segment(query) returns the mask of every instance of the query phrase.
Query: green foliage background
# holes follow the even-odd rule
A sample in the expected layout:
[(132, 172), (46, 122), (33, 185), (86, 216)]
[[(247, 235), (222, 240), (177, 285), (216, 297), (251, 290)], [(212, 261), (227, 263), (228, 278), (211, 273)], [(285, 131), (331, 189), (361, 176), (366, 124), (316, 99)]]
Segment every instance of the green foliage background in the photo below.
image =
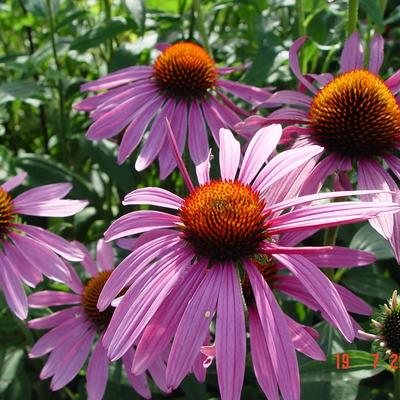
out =
[[(296, 82), (288, 67), (288, 50), (293, 41), (304, 33), (311, 37), (301, 54), (302, 70), (316, 73), (337, 71), (340, 52), (346, 37), (347, 1), (306, 0), (299, 2), (292, 0), (241, 0), (197, 1), (204, 13), (204, 21), (196, 17), (192, 0), (90, 0), (10, 0), (0, 3), (0, 182), (22, 168), (29, 173), (28, 186), (69, 180), (74, 186), (72, 197), (90, 200), (90, 207), (72, 219), (29, 219), (69, 239), (78, 239), (91, 248), (113, 219), (125, 211), (120, 204), (122, 196), (135, 188), (143, 186), (162, 186), (183, 193), (183, 184), (177, 172), (160, 184), (157, 164), (141, 173), (134, 172), (133, 161), (117, 167), (115, 142), (88, 142), (84, 135), (89, 123), (88, 116), (75, 111), (71, 106), (83, 97), (78, 88), (82, 83), (127, 66), (151, 63), (155, 43), (182, 40), (195, 40), (209, 47), (219, 65), (237, 65), (252, 61), (251, 66), (245, 72), (235, 73), (234, 78), (242, 82), (262, 87), (295, 88)], [(384, 361), (374, 370), (370, 343), (358, 341), (350, 345), (317, 315), (298, 303), (282, 297), (281, 302), (285, 311), (304, 324), (315, 325), (321, 334), (320, 344), (330, 357), (326, 363), (315, 362), (300, 356), (302, 375), (302, 399), (342, 400), (393, 399), (392, 376)], [(0, 297), (0, 399), (86, 399), (84, 371), (63, 390), (51, 394), (48, 381), (41, 382), (38, 377), (44, 359), (28, 360), (27, 351), (40, 334), (27, 330), (25, 323), (16, 320), (8, 311), (4, 301)], [(378, 260), (372, 267), (350, 270), (335, 278), (375, 307), (384, 302), (400, 281), (400, 271), (387, 244), (369, 226), (353, 225), (339, 229), (338, 244), (376, 252)], [(397, 1), (360, 0), (359, 30), (366, 42), (375, 31), (382, 33), (386, 42), (383, 70), (384, 78), (400, 68), (400, 6)], [(206, 385), (200, 385), (190, 375), (178, 390), (166, 397), (153, 387), (154, 399), (166, 398), (198, 400), (219, 398), (215, 370), (210, 367)], [(106, 399), (133, 399), (139, 397), (131, 390), (118, 364), (111, 367)], [(264, 397), (257, 386), (248, 355), (248, 365), (242, 399), (260, 399)], [(352, 368), (345, 371), (336, 370), (334, 353), (350, 352)], [(38, 289), (63, 286), (46, 281)], [(359, 322), (368, 330), (369, 318), (359, 318)], [(317, 235), (310, 243), (320, 244), (323, 236)]]

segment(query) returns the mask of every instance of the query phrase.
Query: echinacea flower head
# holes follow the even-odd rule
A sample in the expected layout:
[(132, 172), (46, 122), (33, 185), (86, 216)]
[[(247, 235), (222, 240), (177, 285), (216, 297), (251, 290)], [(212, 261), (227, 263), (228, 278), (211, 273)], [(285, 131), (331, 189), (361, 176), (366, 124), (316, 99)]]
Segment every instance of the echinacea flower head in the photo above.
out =
[[(207, 357), (212, 357), (214, 347), (221, 399), (239, 399), (244, 377), (246, 349), (245, 320), (243, 295), (246, 302), (253, 334), (251, 342), (256, 374), (262, 388), (270, 395), (269, 386), (279, 387), (284, 399), (299, 399), (299, 377), (295, 348), (321, 360), (324, 356), (315, 341), (314, 333), (284, 315), (271, 289), (281, 290), (317, 310), (351, 342), (358, 328), (347, 312), (370, 313), (370, 308), (345, 289), (332, 283), (318, 267), (330, 265), (336, 267), (366, 265), (375, 259), (369, 253), (338, 247), (300, 247), (294, 246), (318, 228), (360, 221), (383, 212), (395, 212), (400, 206), (393, 203), (374, 203), (353, 201), (311, 205), (314, 200), (359, 194), (364, 192), (337, 192), (316, 194), (299, 198), (297, 194), (307, 174), (315, 165), (315, 159), (324, 149), (318, 145), (282, 152), (268, 161), (282, 135), (281, 126), (275, 125), (260, 130), (249, 143), (238, 171), (241, 158), (240, 145), (229, 130), (220, 130), (220, 177), (211, 180), (209, 159), (196, 167), (199, 186), (194, 186), (186, 170), (169, 127), (168, 134), (179, 167), (190, 192), (184, 199), (160, 188), (145, 188), (134, 190), (125, 197), (123, 204), (130, 205), (148, 204), (172, 209), (175, 213), (147, 210), (130, 212), (115, 221), (104, 234), (107, 241), (140, 234), (134, 243), (134, 250), (116, 269), (104, 287), (98, 302), (99, 310), (105, 310), (128, 281), (131, 285), (117, 305), (103, 340), (112, 360), (122, 357), (135, 341), (139, 340), (132, 368), (135, 373), (141, 372), (173, 342), (168, 358), (166, 376), (168, 386), (174, 390), (191, 370), (200, 348), (205, 348)], [(216, 318), (215, 347), (207, 344), (210, 324)], [(271, 366), (268, 374), (264, 366)], [(290, 272), (285, 277), (282, 270)]]
[(209, 128), (217, 143), (219, 143), (219, 129), (223, 127), (232, 127), (240, 121), (241, 116), (249, 114), (237, 106), (227, 97), (228, 93), (254, 105), (266, 100), (271, 94), (266, 90), (223, 79), (224, 75), (241, 68), (217, 67), (212, 57), (199, 45), (188, 42), (179, 42), (172, 45), (163, 46), (162, 51), (151, 66), (133, 66), (110, 74), (95, 81), (84, 84), (81, 88), (84, 91), (107, 91), (88, 98), (77, 104), (76, 109), (90, 112), (90, 118), (94, 121), (87, 133), (87, 137), (92, 140), (99, 140), (113, 137), (122, 132), (122, 138), (119, 149), (118, 163), (124, 163), (141, 142), (145, 132), (149, 130), (134, 167), (139, 171), (147, 168), (158, 156), (160, 167), (160, 175), (162, 179), (168, 176), (176, 166), (175, 160), (170, 151), (168, 141), (165, 134), (164, 119), (168, 118), (171, 122), (179, 150), (182, 154), (187, 139), (190, 155), (195, 164), (202, 162), (207, 158), (209, 148), (207, 128)]
[[(30, 308), (45, 309), (49, 307), (57, 306), (58, 310), (48, 315), (28, 321), (28, 326), (32, 329), (49, 329), (36, 343), (29, 352), (29, 356), (33, 358), (40, 357), (49, 353), (49, 357), (40, 374), (41, 379), (51, 378), (51, 389), (55, 391), (60, 389), (66, 385), (77, 375), (89, 358), (86, 373), (86, 386), (89, 400), (99, 400), (103, 398), (107, 382), (109, 361), (101, 341), (105, 330), (110, 322), (114, 309), (111, 305), (101, 312), (97, 309), (96, 305), (102, 289), (112, 273), (114, 261), (114, 253), (112, 247), (101, 239), (97, 245), (97, 263), (91, 256), (87, 249), (79, 243), (75, 243), (86, 256), (81, 263), (90, 278), (82, 281), (70, 265), (69, 269), (73, 278), (68, 285), (72, 292), (46, 290), (29, 295), (29, 304)], [(150, 398), (151, 394), (145, 373), (136, 376), (131, 373), (131, 366), (135, 352), (132, 347), (124, 356), (122, 361), (129, 381), (134, 389), (145, 398)], [(165, 384), (165, 362), (159, 357), (149, 368), (150, 374), (161, 389), (167, 390)]]
[(373, 333), (369, 333), (362, 331), (359, 332), (362, 338), (373, 340), (376, 346), (376, 350), (384, 353), (385, 355), (396, 354), (400, 354), (400, 300), (397, 293), (397, 290), (394, 290), (391, 297), (388, 302), (388, 304), (381, 306), (379, 311), (371, 321)]
[[(272, 123), (280, 123), (287, 124), (284, 142), (290, 143), (297, 134), (296, 146), (318, 145), (324, 148), (323, 156), (305, 185), (307, 193), (318, 191), (327, 177), (336, 171), (341, 171), (345, 178), (354, 165), (358, 173), (358, 188), (362, 190), (377, 188), (399, 192), (398, 186), (383, 165), (383, 161), (396, 176), (400, 178), (400, 159), (395, 155), (400, 146), (400, 104), (398, 95), (400, 90), (400, 70), (385, 80), (378, 75), (383, 61), (384, 40), (378, 33), (371, 39), (369, 50), (369, 61), (366, 67), (359, 34), (355, 33), (346, 41), (341, 57), (340, 72), (336, 77), (329, 73), (301, 75), (297, 53), (305, 41), (304, 37), (297, 40), (293, 45), (289, 53), (289, 61), (293, 72), (300, 82), (300, 89), (296, 91), (285, 90), (274, 93), (261, 107), (286, 106), (272, 112), (268, 117), (252, 116), (236, 127), (240, 132), (248, 134), (262, 126)], [(396, 213), (370, 221), (372, 226), (383, 236), (390, 241), (398, 262), (400, 262), (400, 214)], [(385, 201), (390, 200), (391, 194), (366, 196), (366, 200)], [(398, 192), (393, 198), (398, 202), (399, 196)]]
[(33, 288), (43, 279), (42, 274), (57, 281), (65, 282), (70, 280), (70, 273), (63, 260), (77, 261), (82, 260), (83, 255), (79, 248), (57, 235), (42, 228), (23, 223), (22, 216), (62, 217), (74, 215), (86, 207), (87, 201), (63, 199), (73, 187), (68, 183), (51, 184), (36, 187), (28, 190), (14, 197), (10, 192), (24, 181), (27, 173), (21, 173), (0, 185), (0, 286), (10, 309), (20, 319), (26, 319), (28, 308), (27, 299), (22, 282)]

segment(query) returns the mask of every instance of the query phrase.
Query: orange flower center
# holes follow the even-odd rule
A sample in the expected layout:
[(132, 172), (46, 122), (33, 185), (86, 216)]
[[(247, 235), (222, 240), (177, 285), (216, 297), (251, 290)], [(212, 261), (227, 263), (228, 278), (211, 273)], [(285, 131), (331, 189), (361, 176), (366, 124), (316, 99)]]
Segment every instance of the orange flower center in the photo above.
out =
[[(275, 261), (271, 258), (267, 256), (263, 255), (258, 255), (251, 259), (252, 262), (257, 268), (271, 289), (275, 287), (277, 276), (278, 268)], [(244, 298), (248, 307), (255, 304), (255, 299), (247, 273), (242, 279), (242, 289)]]
[(191, 244), (197, 255), (204, 256), (217, 261), (232, 260), (234, 261), (254, 255), (257, 251), (261, 242), (266, 238), (266, 219), (267, 215), (264, 211), (265, 201), (260, 198), (257, 192), (253, 191), (249, 185), (245, 185), (237, 181), (227, 181), (217, 180), (205, 184), (195, 189), (184, 201), (179, 213), (182, 223), (182, 229), (185, 240)]
[(83, 292), (81, 302), (85, 312), (87, 316), (99, 329), (104, 330), (108, 325), (110, 321), (114, 311), (115, 307), (110, 305), (108, 308), (101, 312), (97, 309), (97, 305), (98, 299), (103, 288), (111, 274), (112, 271), (107, 270), (101, 272), (97, 275), (89, 280), (86, 285)]
[(0, 238), (5, 235), (6, 235), (11, 225), (13, 218), (14, 218), (12, 198), (9, 193), (4, 190), (4, 189), (0, 187)]
[(214, 61), (206, 51), (201, 47), (195, 44), (186, 42), (182, 42), (173, 45), (167, 48), (159, 55), (154, 64), (154, 77), (160, 88), (169, 95), (181, 98), (195, 98), (204, 97), (209, 89), (213, 87), (215, 83), (217, 74)]
[(340, 75), (320, 90), (313, 100), (309, 115), (310, 122), (314, 132), (314, 138), (317, 143), (325, 147), (331, 152), (336, 152), (342, 155), (356, 158), (374, 156), (379, 156), (392, 149), (395, 144), (399, 142), (400, 136), (400, 110), (394, 96), (381, 78), (366, 70), (354, 70)]

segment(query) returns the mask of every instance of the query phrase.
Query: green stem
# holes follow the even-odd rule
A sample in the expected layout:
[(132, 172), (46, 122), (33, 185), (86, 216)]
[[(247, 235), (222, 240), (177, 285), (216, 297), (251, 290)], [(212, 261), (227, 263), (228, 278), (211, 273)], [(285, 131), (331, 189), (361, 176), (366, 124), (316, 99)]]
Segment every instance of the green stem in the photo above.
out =
[(394, 373), (393, 375), (394, 383), (394, 399), (400, 399), (400, 368), (397, 368)]
[(52, 51), (57, 70), (60, 76), (57, 81), (57, 87), (59, 104), (60, 118), (60, 128), (57, 133), (58, 133), (59, 145), (64, 163), (67, 161), (67, 154), (66, 129), (65, 106), (64, 91), (63, 82), (61, 77), (62, 71), (60, 62), (58, 57), (55, 36), (55, 30), (54, 17), (51, 2), (51, 0), (46, 0), (46, 4), (48, 12), (49, 19), (50, 35)]
[(211, 49), (209, 45), (208, 38), (208, 36), (206, 32), (205, 25), (204, 15), (201, 8), (200, 0), (193, 0), (193, 5), (196, 12), (197, 18), (197, 25), (199, 32), (200, 35), (202, 39), (205, 50), (212, 56)]
[(357, 30), (358, 14), (359, 4), (359, 0), (349, 0), (348, 5), (348, 19), (347, 32), (347, 36), (349, 36), (354, 32)]
[(304, 0), (296, 0), (296, 12), (297, 16), (298, 32), (299, 37), (304, 36), (306, 32), (305, 29), (305, 17), (304, 4)]
[[(104, 5), (106, 20), (109, 21), (111, 20), (111, 5), (109, 1), (110, 0), (104, 0)], [(110, 64), (113, 54), (113, 43), (112, 39), (110, 39), (107, 41), (108, 51), (108, 61), (107, 59), (108, 64)]]

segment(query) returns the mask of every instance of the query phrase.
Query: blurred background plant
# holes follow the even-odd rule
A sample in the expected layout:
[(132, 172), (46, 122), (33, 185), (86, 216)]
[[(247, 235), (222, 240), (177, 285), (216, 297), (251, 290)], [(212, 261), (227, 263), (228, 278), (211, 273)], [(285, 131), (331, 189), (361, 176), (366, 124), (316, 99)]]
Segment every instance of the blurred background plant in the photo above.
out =
[[(85, 139), (85, 132), (89, 124), (88, 116), (74, 110), (72, 105), (83, 97), (78, 88), (84, 82), (131, 65), (148, 64), (155, 58), (155, 43), (194, 40), (208, 48), (217, 63), (233, 66), (252, 62), (247, 70), (235, 73), (234, 78), (242, 82), (262, 87), (294, 88), (295, 81), (288, 67), (288, 50), (295, 39), (305, 34), (310, 38), (301, 55), (301, 66), (304, 71), (325, 72), (338, 70), (338, 56), (348, 31), (357, 28), (367, 42), (375, 31), (382, 33), (385, 39), (385, 61), (382, 70), (389, 75), (400, 68), (400, 6), (397, 1), (359, 0), (359, 19), (349, 23), (348, 7), (358, 2), (314, 0), (167, 0), (5, 0), (0, 5), (0, 182), (22, 168), (29, 173), (29, 185), (66, 181), (73, 183), (73, 197), (90, 199), (90, 206), (76, 217), (63, 220), (47, 219), (47, 227), (69, 239), (77, 239), (90, 246), (100, 237), (113, 219), (124, 211), (120, 203), (122, 196), (138, 186), (160, 186), (157, 164), (141, 173), (134, 172), (133, 163), (116, 165), (116, 145), (111, 142), (91, 142)], [(301, 323), (315, 326), (321, 334), (320, 342), (329, 359), (324, 363), (312, 361), (300, 356), (302, 375), (302, 395), (304, 399), (394, 399), (391, 374), (382, 360), (374, 369), (370, 342), (346, 343), (336, 331), (321, 320), (318, 315), (296, 302), (282, 297), (283, 309)], [(64, 389), (56, 393), (50, 393), (48, 381), (41, 382), (38, 377), (43, 360), (28, 360), (27, 352), (37, 334), (27, 329), (25, 323), (16, 320), (8, 311), (4, 301), (0, 297), (0, 399), (86, 399), (83, 373)], [(372, 267), (344, 271), (334, 278), (376, 307), (400, 284), (400, 272), (389, 247), (369, 226), (354, 225), (339, 229), (337, 243), (375, 252), (378, 260)], [(179, 390), (165, 397), (153, 386), (154, 399), (162, 398), (198, 400), (218, 398), (215, 370), (210, 367), (206, 385), (199, 385), (191, 375), (186, 379)], [(106, 399), (137, 399), (117, 364), (111, 367)], [(250, 368), (243, 391), (244, 399), (263, 399)], [(335, 354), (343, 352), (350, 354), (351, 368), (337, 370)], [(184, 190), (179, 173), (175, 172), (161, 186)], [(62, 285), (45, 281), (39, 288), (62, 288)], [(369, 318), (360, 318), (359, 323), (368, 330)], [(311, 243), (321, 244), (321, 234), (311, 238)]]

